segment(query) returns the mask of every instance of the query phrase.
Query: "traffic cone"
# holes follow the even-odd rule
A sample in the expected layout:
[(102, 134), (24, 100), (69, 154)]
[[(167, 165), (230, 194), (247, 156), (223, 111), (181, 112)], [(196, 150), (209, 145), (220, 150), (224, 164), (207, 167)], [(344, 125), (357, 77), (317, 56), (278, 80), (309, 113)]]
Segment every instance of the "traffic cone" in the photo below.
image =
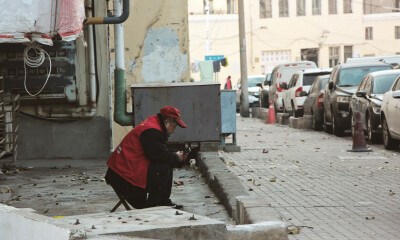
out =
[(356, 113), (356, 123), (354, 128), (353, 143), (352, 150), (347, 150), (350, 152), (370, 152), (373, 150), (367, 147), (365, 140), (363, 125), (361, 119), (361, 115), (358, 111), (358, 113)]
[(276, 123), (275, 110), (273, 104), (273, 103), (274, 102), (270, 101), (269, 112), (268, 110), (268, 115), (267, 119), (266, 124), (274, 124)]

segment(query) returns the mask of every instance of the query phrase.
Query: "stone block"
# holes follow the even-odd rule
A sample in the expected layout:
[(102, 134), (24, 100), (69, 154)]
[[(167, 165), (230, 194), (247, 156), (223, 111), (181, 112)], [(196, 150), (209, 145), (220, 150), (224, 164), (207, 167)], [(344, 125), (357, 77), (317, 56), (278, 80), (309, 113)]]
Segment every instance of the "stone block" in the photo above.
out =
[(251, 110), (251, 114), (252, 118), (257, 118), (260, 111), (261, 110), (260, 107), (252, 107)]
[(228, 240), (240, 240), (244, 239), (249, 240), (266, 240), (264, 239), (273, 240), (288, 240), (287, 229), (287, 225), (283, 222), (262, 222), (260, 223), (245, 225), (227, 226), (228, 236)]
[(289, 123), (289, 117), (290, 117), (289, 113), (277, 113), (277, 122), (282, 125), (288, 125)]
[(296, 118), (299, 119), (297, 121), (297, 125), (296, 129), (302, 129), (303, 123), (303, 117)]
[(265, 108), (260, 108), (259, 115), (258, 113), (258, 118), (263, 120), (265, 121), (267, 119), (269, 111), (269, 109)]
[(302, 129), (311, 129), (312, 127), (312, 115), (304, 115), (303, 118)]
[(236, 144), (225, 144), (223, 147), (223, 151), (228, 152), (241, 152), (241, 150), (240, 146), (234, 145)]

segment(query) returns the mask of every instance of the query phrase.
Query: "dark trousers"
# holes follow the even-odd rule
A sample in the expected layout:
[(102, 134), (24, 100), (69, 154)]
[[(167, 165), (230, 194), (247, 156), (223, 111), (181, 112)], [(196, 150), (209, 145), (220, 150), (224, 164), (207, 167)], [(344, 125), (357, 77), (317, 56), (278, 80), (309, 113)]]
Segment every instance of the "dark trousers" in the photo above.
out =
[(147, 174), (147, 184), (146, 189), (139, 187), (133, 185), (117, 174), (112, 169), (108, 168), (105, 178), (106, 182), (113, 187), (115, 191), (124, 196), (129, 204), (138, 209), (164, 205), (170, 202), (170, 198), (172, 186), (173, 174), (172, 168), (170, 168), (168, 164), (162, 164), (150, 163)]

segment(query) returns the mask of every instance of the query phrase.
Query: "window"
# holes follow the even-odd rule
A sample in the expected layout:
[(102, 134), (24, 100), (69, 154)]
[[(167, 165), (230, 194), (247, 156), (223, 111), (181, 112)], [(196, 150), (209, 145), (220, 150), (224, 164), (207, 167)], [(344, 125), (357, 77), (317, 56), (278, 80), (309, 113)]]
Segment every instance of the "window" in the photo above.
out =
[(365, 40), (372, 40), (373, 38), (373, 28), (371, 27), (366, 27), (365, 30)]
[(237, 0), (227, 0), (227, 14), (235, 14), (237, 13), (237, 9), (236, 5)]
[(259, 4), (260, 10), (260, 18), (271, 18), (272, 16), (271, 0), (260, 0), (260, 6)]
[(340, 47), (329, 47), (329, 67), (333, 67), (337, 65), (339, 62), (340, 56), (339, 51), (340, 53)]
[(395, 26), (395, 39), (400, 39), (400, 26)]
[(321, 15), (321, 0), (313, 0), (312, 3), (312, 11), (313, 15)]
[(306, 15), (305, 10), (305, 0), (297, 0), (297, 16), (304, 16)]
[(288, 17), (289, 15), (288, 0), (279, 0), (279, 17)]
[(343, 13), (352, 13), (352, 0), (343, 0)]
[(353, 56), (353, 46), (344, 46), (344, 59), (346, 62), (348, 58), (352, 58)]
[(207, 10), (209, 11), (209, 14), (214, 14), (214, 7), (213, 0), (209, 0), (209, 7), (207, 8), (207, 0), (203, 0), (204, 8), (204, 14), (207, 14)]
[(337, 0), (329, 0), (329, 14), (337, 14)]
[(385, 13), (398, 12), (399, 10), (398, 11), (399, 0), (363, 0), (363, 10), (364, 14), (370, 14)]
[(400, 12), (400, 0), (394, 0), (394, 8), (396, 9), (393, 9), (393, 12)]

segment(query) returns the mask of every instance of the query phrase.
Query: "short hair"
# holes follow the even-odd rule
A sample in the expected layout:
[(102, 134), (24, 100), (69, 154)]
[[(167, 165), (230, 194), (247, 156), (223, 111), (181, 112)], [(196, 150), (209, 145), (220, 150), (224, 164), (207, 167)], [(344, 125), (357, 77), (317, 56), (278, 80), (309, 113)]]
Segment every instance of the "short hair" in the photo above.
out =
[(168, 121), (172, 122), (177, 124), (177, 122), (174, 118), (166, 116), (161, 115), (161, 116), (163, 122)]

